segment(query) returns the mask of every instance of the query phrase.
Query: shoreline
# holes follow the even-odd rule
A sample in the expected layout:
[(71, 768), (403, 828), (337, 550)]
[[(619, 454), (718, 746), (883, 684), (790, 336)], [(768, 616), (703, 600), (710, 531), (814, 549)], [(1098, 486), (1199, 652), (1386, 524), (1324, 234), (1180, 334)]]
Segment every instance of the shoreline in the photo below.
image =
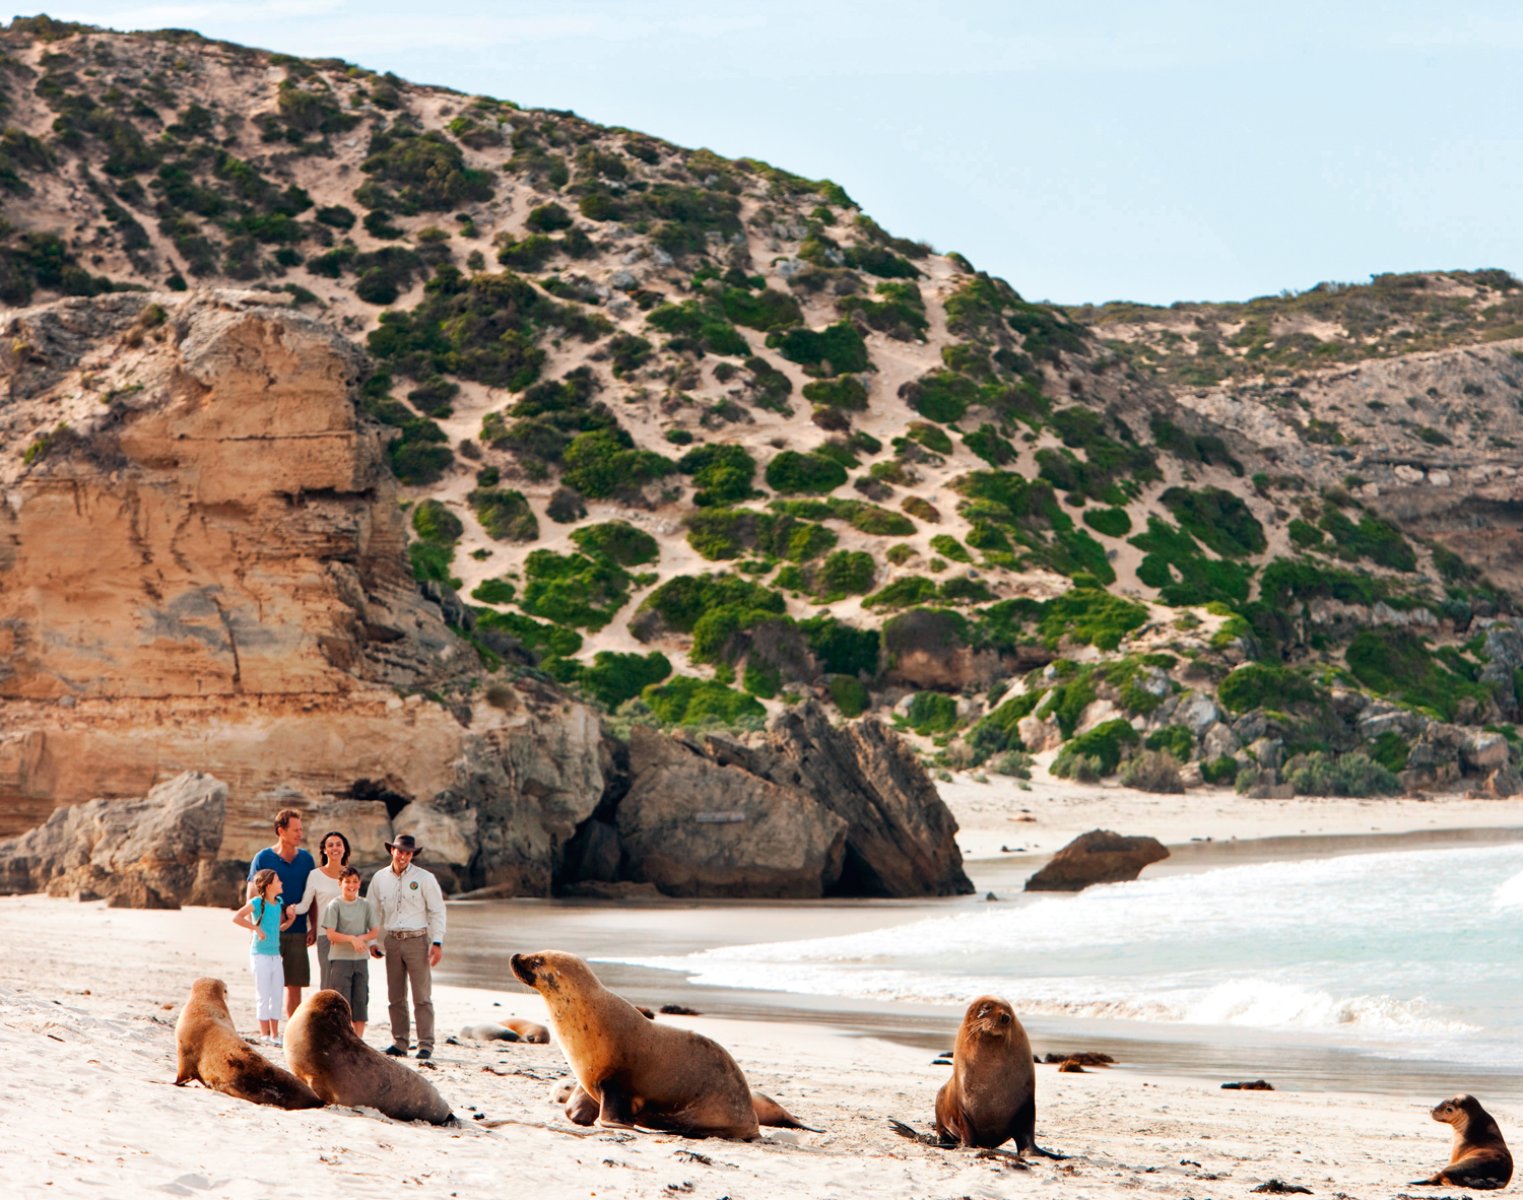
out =
[[(1120, 1060), (1114, 1068), (1072, 1075), (1037, 1066), (1038, 1141), (1073, 1157), (1032, 1163), (1018, 1182), (1003, 1163), (905, 1142), (888, 1131), (889, 1116), (928, 1129), (935, 1092), (949, 1072), (931, 1059), (953, 1043), (960, 1008), (698, 987), (673, 971), (594, 964), (604, 981), (637, 1003), (687, 1003), (705, 1016), (658, 1018), (711, 1036), (733, 1053), (751, 1083), (824, 1132), (768, 1130), (758, 1143), (694, 1142), (670, 1135), (572, 1128), (551, 1095), (569, 1075), (560, 1047), (445, 1042), (463, 1026), (515, 1015), (545, 1020), (541, 999), (509, 980), (505, 952), (553, 945), (593, 958), (620, 946), (671, 954), (706, 945), (825, 936), (978, 909), (987, 884), (1008, 891), (1070, 836), (1096, 826), (1159, 836), (1174, 856), (1144, 873), (1203, 871), (1243, 863), (1523, 840), (1523, 803), (1494, 801), (1248, 802), (1233, 796), (1154, 797), (1113, 788), (1014, 791), (974, 783), (946, 786), (966, 846), (993, 846), (993, 855), (968, 857), (977, 894), (940, 900), (716, 901), (469, 901), (452, 904), (446, 958), (436, 975), (439, 1045), (427, 1073), (463, 1122), (455, 1130), (401, 1124), (355, 1108), (284, 1114), (173, 1081), (175, 1019), (195, 977), (224, 977), (238, 1028), (255, 1029), (245, 941), (224, 909), (126, 910), (41, 896), (0, 897), (0, 947), (27, 966), (0, 981), (0, 1104), (14, 1145), (5, 1158), (16, 1194), (221, 1196), (267, 1200), (269, 1177), (370, 1193), (403, 1185), (423, 1196), (493, 1195), (531, 1163), (535, 1196), (644, 1199), (688, 1192), (740, 1200), (782, 1195), (810, 1200), (903, 1200), (904, 1195), (999, 1196), (1023, 1186), (1078, 1188), (1086, 1200), (1128, 1200), (1140, 1190), (1159, 1200), (1244, 1191), (1277, 1177), (1321, 1194), (1391, 1195), (1447, 1160), (1448, 1133), (1426, 1116), (1433, 1102), (1470, 1089), (1508, 1132), (1523, 1123), (1521, 1081), (1446, 1062), (1383, 1059), (1296, 1033), (1022, 1016), (1036, 1051), (1104, 1050)], [(371, 970), (371, 1046), (388, 1042), (383, 971)], [(1223, 1092), (1222, 1082), (1268, 1078), (1274, 1092)], [(1015, 827), (1036, 844), (1020, 855), (999, 853)]]

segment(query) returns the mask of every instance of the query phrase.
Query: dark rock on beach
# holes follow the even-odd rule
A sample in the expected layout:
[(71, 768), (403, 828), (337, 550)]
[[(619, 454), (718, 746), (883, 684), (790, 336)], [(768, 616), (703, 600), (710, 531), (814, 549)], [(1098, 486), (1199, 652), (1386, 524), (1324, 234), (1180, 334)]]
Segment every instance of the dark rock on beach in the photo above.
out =
[(1026, 882), (1025, 891), (1079, 891), (1092, 884), (1134, 881), (1146, 866), (1169, 857), (1169, 851), (1154, 838), (1145, 836), (1126, 836), (1105, 830), (1095, 830), (1081, 835), (1059, 851), (1054, 858)]

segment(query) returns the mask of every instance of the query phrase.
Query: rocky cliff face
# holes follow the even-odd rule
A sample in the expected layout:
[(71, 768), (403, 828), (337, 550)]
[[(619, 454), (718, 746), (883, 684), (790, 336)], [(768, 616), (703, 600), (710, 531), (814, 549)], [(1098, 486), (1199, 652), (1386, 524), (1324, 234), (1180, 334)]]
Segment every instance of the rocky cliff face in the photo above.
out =
[[(403, 519), (376, 429), (357, 417), (354, 388), (361, 357), (334, 331), (254, 295), (221, 293), (185, 297), (125, 295), (24, 310), (6, 321), (0, 352), (8, 397), (0, 418), (8, 441), (27, 450), (5, 460), (0, 516), (0, 681), (0, 832), (32, 827), (55, 807), (98, 797), (134, 797), (181, 771), (208, 767), (228, 786), (224, 857), (244, 856), (268, 840), (270, 813), (293, 794), (343, 814), (378, 842), (395, 828), (423, 826), (463, 873), (495, 880), (528, 860), (550, 862), (550, 843), (567, 840), (602, 792), (597, 723), (582, 706), (499, 686), (491, 703), (465, 689), (477, 657), (419, 592), (406, 565)], [(548, 888), (547, 867), (516, 876), (528, 891)], [(493, 830), (479, 862), (475, 822), (484, 815)]]

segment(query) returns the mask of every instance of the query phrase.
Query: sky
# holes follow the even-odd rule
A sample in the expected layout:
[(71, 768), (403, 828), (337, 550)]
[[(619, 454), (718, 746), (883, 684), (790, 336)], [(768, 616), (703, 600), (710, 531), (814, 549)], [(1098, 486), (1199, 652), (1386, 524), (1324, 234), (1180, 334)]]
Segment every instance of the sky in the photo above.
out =
[(645, 131), (680, 145), (764, 160), (809, 178), (832, 178), (888, 231), (964, 255), (1029, 298), (1061, 302), (1237, 300), (1391, 271), (1499, 267), (1523, 274), (1523, 97), (1517, 66), (1523, 46), (1523, 5), (1511, 0), (1278, 0), (1270, 5), (1227, 0), (1090, 0), (1082, 5), (1006, 0), (765, 0), (746, 5), (697, 0), (192, 0), (175, 3), (49, 0), (50, 15), (120, 29), (178, 28), (296, 55), (337, 57), (403, 77)]

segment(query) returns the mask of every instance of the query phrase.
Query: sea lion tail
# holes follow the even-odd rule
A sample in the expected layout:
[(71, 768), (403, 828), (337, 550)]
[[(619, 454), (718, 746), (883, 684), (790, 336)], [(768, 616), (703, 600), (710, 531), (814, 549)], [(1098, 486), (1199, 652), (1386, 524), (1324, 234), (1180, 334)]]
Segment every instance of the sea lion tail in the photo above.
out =
[(759, 1124), (773, 1127), (788, 1128), (820, 1133), (822, 1129), (806, 1125), (770, 1097), (760, 1093), (752, 1093), (753, 1107)]

